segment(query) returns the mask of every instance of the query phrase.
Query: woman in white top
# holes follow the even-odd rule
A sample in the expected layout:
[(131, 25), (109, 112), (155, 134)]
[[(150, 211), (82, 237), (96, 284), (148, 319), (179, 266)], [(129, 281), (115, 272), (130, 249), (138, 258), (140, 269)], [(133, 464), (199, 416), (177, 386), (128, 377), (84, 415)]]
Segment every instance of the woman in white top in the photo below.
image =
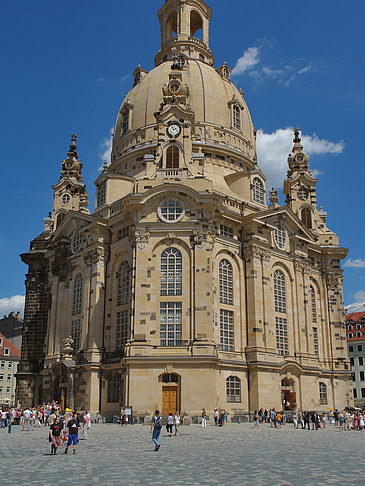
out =
[(181, 420), (180, 421), (180, 416), (178, 412), (177, 411), (174, 417), (174, 423), (175, 433), (174, 435), (176, 436), (178, 432), (180, 433), (181, 434), (178, 430), (178, 428), (180, 424)]

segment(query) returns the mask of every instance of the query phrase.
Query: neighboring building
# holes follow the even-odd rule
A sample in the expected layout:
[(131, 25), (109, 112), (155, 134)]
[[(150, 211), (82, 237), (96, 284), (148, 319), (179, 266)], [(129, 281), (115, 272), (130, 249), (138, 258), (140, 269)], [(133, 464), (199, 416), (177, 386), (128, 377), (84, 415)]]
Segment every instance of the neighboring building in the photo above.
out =
[(23, 325), (23, 321), (20, 312), (16, 313), (12, 312), (8, 314), (10, 315), (5, 315), (0, 321), (0, 333), (4, 335), (11, 343), (19, 349), (21, 349), (22, 339)]
[(0, 405), (4, 405), (11, 406), (15, 405), (16, 378), (15, 377), (21, 354), (20, 350), (13, 345), (4, 335), (0, 333)]
[(346, 314), (347, 339), (348, 353), (350, 360), (351, 369), (353, 373), (353, 396), (355, 405), (365, 409), (365, 327), (365, 311), (363, 312), (358, 312)]
[[(25, 325), (17, 394), (21, 405), (31, 405), (54, 399), (64, 401), (70, 408), (97, 410), (108, 416), (118, 412), (121, 406), (132, 406), (135, 416), (149, 415), (157, 406), (166, 414), (178, 409), (193, 417), (201, 414), (201, 408), (224, 407), (232, 417), (260, 408), (280, 407), (325, 410), (344, 407), (353, 386), (347, 353), (340, 261), (347, 255), (336, 234), (327, 228), (325, 211), (317, 208), (316, 179), (312, 174), (297, 129), (284, 183), (285, 205), (279, 206), (277, 192), (272, 189), (267, 206), (265, 178), (258, 165), (256, 153), (256, 135), (244, 97), (231, 81), (231, 70), (226, 63), (215, 70), (213, 54), (209, 47), (209, 25), (211, 11), (202, 0), (167, 0), (158, 13), (161, 26), (161, 48), (155, 58), (155, 68), (148, 72), (138, 66), (134, 72), (134, 85), (119, 109), (114, 132), (111, 162), (96, 179), (96, 207), (90, 215), (74, 134), (54, 192), (53, 212), (45, 220), (45, 231), (31, 242), (30, 250), (21, 256), (28, 267), (26, 286)], [(201, 30), (202, 40), (194, 37)]]

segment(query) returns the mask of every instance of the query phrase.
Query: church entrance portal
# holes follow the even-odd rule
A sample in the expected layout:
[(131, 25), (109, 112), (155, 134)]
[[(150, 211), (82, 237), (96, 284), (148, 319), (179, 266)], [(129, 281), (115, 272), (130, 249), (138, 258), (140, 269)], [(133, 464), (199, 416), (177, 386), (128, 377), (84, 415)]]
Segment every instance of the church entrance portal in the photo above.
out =
[(167, 416), (170, 412), (174, 415), (179, 409), (178, 405), (179, 403), (179, 376), (173, 373), (169, 373), (162, 376), (162, 415)]
[(282, 407), (284, 411), (289, 410), (294, 410), (296, 406), (296, 393), (294, 390), (294, 384), (291, 380), (287, 379), (283, 379), (281, 382), (281, 391), (282, 403)]

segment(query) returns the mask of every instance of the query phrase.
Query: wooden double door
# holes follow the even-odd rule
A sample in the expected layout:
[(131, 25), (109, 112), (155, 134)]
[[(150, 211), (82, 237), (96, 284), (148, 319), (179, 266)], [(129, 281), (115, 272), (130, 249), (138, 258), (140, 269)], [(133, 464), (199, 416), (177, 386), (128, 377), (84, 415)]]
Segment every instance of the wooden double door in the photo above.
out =
[(163, 386), (162, 391), (162, 416), (167, 416), (171, 412), (174, 416), (178, 408), (178, 386)]
[(294, 410), (296, 405), (296, 393), (289, 390), (282, 390), (282, 396), (283, 410)]

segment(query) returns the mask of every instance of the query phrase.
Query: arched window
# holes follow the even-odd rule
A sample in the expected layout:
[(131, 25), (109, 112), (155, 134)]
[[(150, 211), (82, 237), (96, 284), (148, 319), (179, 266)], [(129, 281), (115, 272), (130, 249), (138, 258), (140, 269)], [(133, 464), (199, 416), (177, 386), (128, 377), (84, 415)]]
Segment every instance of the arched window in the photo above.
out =
[(193, 10), (192, 9), (190, 16), (190, 36), (193, 37), (202, 38), (201, 32), (203, 28), (203, 23), (202, 19), (200, 15), (197, 11)]
[(325, 383), (321, 382), (319, 384), (319, 390), (320, 404), (325, 405), (327, 404), (327, 387)]
[(284, 274), (280, 270), (276, 270), (274, 274), (274, 291), (275, 311), (277, 312), (286, 313), (286, 297), (285, 278)]
[(356, 337), (361, 337), (362, 333), (359, 331), (356, 332)]
[(237, 104), (233, 105), (232, 113), (233, 119), (233, 127), (237, 129), (240, 129), (241, 124), (240, 115), (240, 108)]
[(129, 303), (130, 293), (130, 267), (128, 262), (124, 261), (120, 266), (117, 275), (117, 305), (125, 305)]
[(161, 256), (161, 295), (167, 296), (165, 295), (173, 296), (182, 295), (182, 257), (181, 253), (178, 249), (174, 248), (168, 248), (164, 250)]
[(227, 402), (231, 402), (240, 403), (241, 401), (241, 381), (238, 377), (234, 376), (229, 376), (226, 380), (226, 390)]
[(264, 194), (264, 187), (262, 181), (258, 178), (257, 177), (253, 179), (252, 190), (252, 200), (261, 204), (264, 204), (265, 199)]
[(82, 301), (83, 283), (83, 279), (81, 274), (77, 274), (74, 281), (73, 292), (72, 314), (72, 315), (76, 315), (81, 314), (82, 308)]
[(353, 338), (353, 332), (352, 334), (351, 332), (347, 334), (348, 339), (349, 338)]
[(166, 168), (168, 169), (175, 168), (179, 168), (179, 157), (180, 155), (178, 147), (175, 145), (171, 145), (167, 148), (166, 153)]
[(312, 223), (311, 210), (308, 208), (303, 208), (301, 212), (301, 219), (303, 223), (307, 228), (311, 229), (312, 227)]
[(219, 264), (219, 287), (220, 303), (231, 305), (233, 305), (233, 272), (231, 263), (227, 259), (222, 259)]
[(66, 214), (64, 213), (60, 213), (59, 215), (58, 213), (56, 224), (56, 228), (57, 228), (61, 225), (65, 218)]
[(312, 312), (312, 320), (313, 322), (317, 322), (317, 318), (316, 301), (316, 294), (313, 286), (311, 284), (310, 289), (311, 304)]

